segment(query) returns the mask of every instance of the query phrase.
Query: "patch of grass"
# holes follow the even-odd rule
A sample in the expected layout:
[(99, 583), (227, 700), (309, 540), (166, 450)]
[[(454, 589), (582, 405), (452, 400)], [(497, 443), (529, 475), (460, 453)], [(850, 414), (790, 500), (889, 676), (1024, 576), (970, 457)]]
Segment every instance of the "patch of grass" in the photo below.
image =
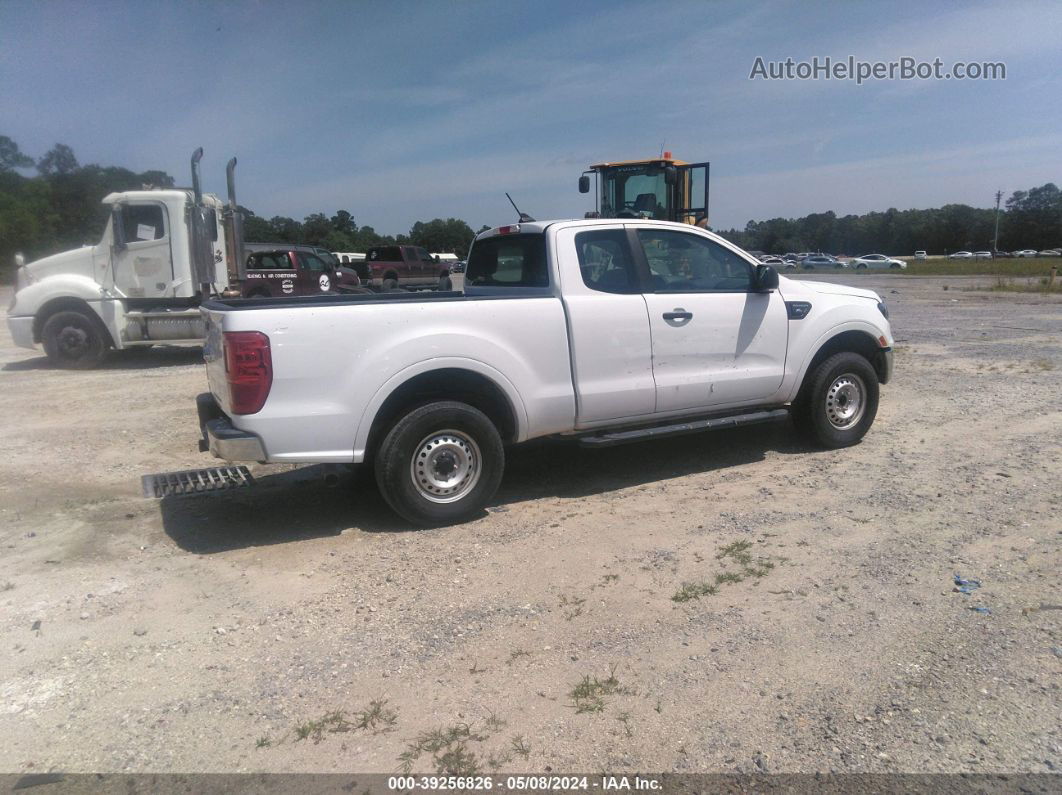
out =
[(500, 718), (492, 711), (488, 711), (489, 714), (485, 721), (485, 725), (486, 729), (492, 732), (497, 732), (504, 728), (508, 725), (506, 721)]
[(704, 582), (699, 583), (686, 583), (671, 597), (672, 601), (682, 603), (701, 598), (704, 596), (714, 595), (718, 593), (718, 588), (714, 585)]
[(728, 557), (742, 564), (751, 562), (751, 555), (748, 551), (752, 546), (752, 542), (745, 540), (738, 540), (721, 548), (715, 557), (721, 560)]
[(744, 580), (744, 576), (736, 572), (723, 572), (715, 576), (715, 583), (718, 585), (729, 583), (738, 583)]
[(370, 731), (375, 734), (391, 731), (397, 721), (397, 712), (386, 707), (387, 699), (374, 699), (366, 708), (355, 713), (352, 720), (348, 720), (345, 713), (337, 710), (330, 712), (315, 720), (309, 720), (294, 727), (296, 741), (312, 739), (315, 744), (321, 742), (326, 733), (343, 733), (359, 730)]
[(1052, 266), (1062, 268), (1062, 258), (1025, 258), (1018, 259), (972, 260), (949, 260), (945, 259), (927, 260), (908, 260), (908, 269), (863, 271), (864, 270), (846, 271), (845, 275), (856, 273), (862, 274), (906, 276), (931, 275), (949, 276), (954, 275), (976, 275), (1010, 277), (1024, 277), (1047, 276)]
[(272, 743), (271, 739), (267, 736), (263, 736), (258, 739), (256, 743), (256, 748), (261, 749), (271, 747)]
[[(1031, 364), (1032, 367), (1043, 371), (1048, 371), (1053, 370), (1055, 366), (1053, 362), (1047, 359), (1036, 359)], [(6, 586), (4, 590), (7, 590)]]
[(563, 613), (566, 620), (570, 621), (584, 613), (583, 606), (586, 602), (586, 598), (570, 597), (562, 593), (559, 598), (559, 607), (566, 608)]
[(607, 678), (603, 680), (586, 675), (577, 683), (573, 687), (569, 694), (577, 714), (603, 711), (606, 703), (603, 697), (625, 692), (615, 674), (617, 666), (613, 665)]
[(521, 756), (522, 758), (527, 759), (531, 751), (531, 747), (523, 735), (519, 734), (516, 734), (511, 737), (510, 746), (513, 752)]
[(387, 699), (373, 699), (367, 708), (355, 714), (354, 726), (358, 729), (370, 731), (375, 734), (391, 731), (397, 721), (397, 712), (387, 707)]
[(508, 665), (512, 665), (516, 661), (522, 657), (530, 657), (531, 653), (525, 650), (517, 648), (512, 651), (506, 663)]
[(437, 772), (448, 774), (475, 774), (479, 769), (479, 761), (474, 753), (468, 749), (468, 743), (485, 741), (488, 737), (474, 731), (472, 724), (466, 723), (458, 723), (451, 726), (427, 731), (416, 736), (398, 758), (403, 771), (407, 773), (411, 771), (415, 762), (425, 753), (431, 754)]

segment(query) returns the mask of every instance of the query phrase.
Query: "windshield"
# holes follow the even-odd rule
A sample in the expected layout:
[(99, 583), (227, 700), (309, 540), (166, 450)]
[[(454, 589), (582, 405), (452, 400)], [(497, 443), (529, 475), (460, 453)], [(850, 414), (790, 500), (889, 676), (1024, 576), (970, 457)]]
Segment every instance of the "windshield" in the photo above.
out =
[(668, 190), (663, 169), (655, 166), (640, 166), (620, 166), (603, 171), (601, 175), (601, 212), (603, 217), (620, 217), (621, 212), (626, 217), (634, 217), (658, 220), (667, 220), (667, 196)]

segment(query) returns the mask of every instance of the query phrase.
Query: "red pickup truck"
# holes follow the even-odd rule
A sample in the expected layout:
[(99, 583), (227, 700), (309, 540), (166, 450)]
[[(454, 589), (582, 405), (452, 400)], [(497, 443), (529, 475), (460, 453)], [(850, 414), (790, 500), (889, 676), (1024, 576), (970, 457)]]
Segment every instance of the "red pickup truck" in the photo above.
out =
[(442, 284), (449, 276), (448, 264), (440, 262), (422, 247), (405, 245), (386, 245), (369, 248), (364, 262), (357, 263), (359, 274), (363, 282), (374, 287), (389, 289), (411, 286), (447, 286)]
[(360, 287), (360, 278), (352, 269), (334, 265), (310, 251), (295, 249), (277, 249), (265, 251), (255, 251), (247, 256), (245, 277), (241, 284), (241, 296), (246, 297), (269, 297), (325, 294), (335, 292), (351, 292)]

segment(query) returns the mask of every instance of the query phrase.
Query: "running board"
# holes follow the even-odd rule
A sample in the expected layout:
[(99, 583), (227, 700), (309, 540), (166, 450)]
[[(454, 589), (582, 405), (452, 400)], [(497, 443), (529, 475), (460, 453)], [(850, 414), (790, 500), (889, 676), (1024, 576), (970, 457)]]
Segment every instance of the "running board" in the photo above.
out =
[(713, 430), (717, 430), (749, 425), (783, 421), (789, 417), (789, 411), (785, 409), (755, 411), (743, 414), (726, 416), (681, 423), (594, 435), (580, 438), (580, 445), (590, 447), (603, 447)]

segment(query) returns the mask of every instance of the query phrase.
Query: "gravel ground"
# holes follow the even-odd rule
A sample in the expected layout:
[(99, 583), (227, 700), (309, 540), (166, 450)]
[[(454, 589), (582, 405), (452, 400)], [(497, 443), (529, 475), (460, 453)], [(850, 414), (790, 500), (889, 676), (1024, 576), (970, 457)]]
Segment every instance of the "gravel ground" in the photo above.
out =
[[(856, 448), (827, 452), (804, 447), (786, 424), (594, 451), (548, 442), (515, 449), (495, 506), (479, 520), (451, 528), (412, 532), (390, 513), (362, 474), (327, 488), (322, 467), (254, 466), (257, 486), (221, 495), (148, 500), (140, 496), (140, 475), (211, 465), (197, 450), (193, 397), (206, 386), (197, 350), (160, 349), (115, 359), (102, 371), (55, 372), (0, 330), (0, 379), (6, 406), (0, 443), (0, 772), (91, 771), (395, 771), (405, 758), (414, 769), (783, 772), (840, 771), (1050, 772), (1062, 767), (1060, 491), (1062, 487), (1062, 305), (1057, 298), (976, 292), (977, 279), (943, 279), (841, 275), (882, 292), (890, 303), (897, 340), (896, 371), (869, 436)], [(954, 590), (955, 573), (982, 583), (968, 596)]]

